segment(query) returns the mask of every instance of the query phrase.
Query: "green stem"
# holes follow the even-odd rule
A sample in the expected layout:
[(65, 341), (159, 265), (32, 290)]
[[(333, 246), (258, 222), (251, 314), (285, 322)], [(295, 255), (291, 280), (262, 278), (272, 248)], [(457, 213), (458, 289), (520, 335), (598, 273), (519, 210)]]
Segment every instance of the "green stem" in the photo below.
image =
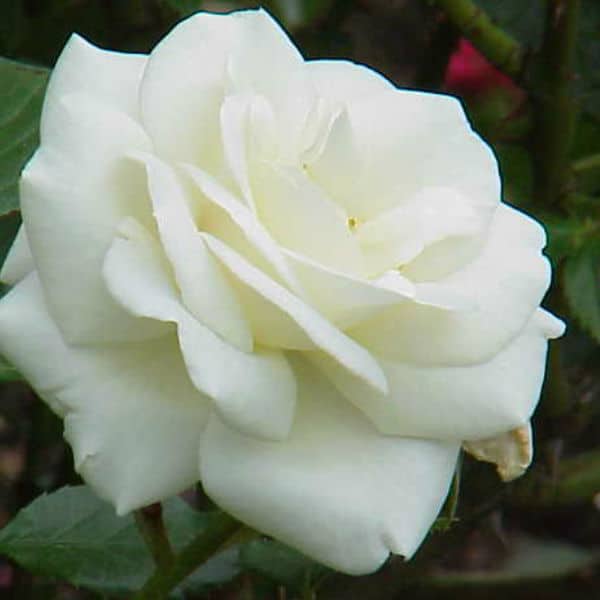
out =
[(524, 51), (520, 44), (501, 28), (494, 24), (488, 15), (471, 0), (432, 0), (442, 10), (456, 27), (494, 64), (505, 73), (513, 78), (517, 78), (521, 75), (524, 64)]
[(573, 162), (571, 166), (573, 171), (577, 174), (592, 170), (600, 170), (600, 154), (594, 154), (577, 160)]
[(134, 515), (136, 524), (153, 558), (157, 568), (166, 568), (172, 563), (174, 556), (164, 523), (162, 517), (162, 507), (160, 503), (156, 503), (135, 511)]
[[(531, 146), (533, 151), (534, 175), (534, 200), (539, 208), (558, 210), (566, 197), (571, 181), (571, 170), (568, 158), (576, 120), (577, 112), (572, 92), (572, 86), (579, 13), (579, 0), (547, 0), (547, 6), (543, 44), (540, 59), (540, 76), (534, 97), (536, 119)], [(560, 355), (561, 351), (556, 342), (550, 351), (550, 365), (545, 391), (544, 406), (554, 418), (568, 411), (570, 404), (570, 390)], [(555, 285), (548, 296), (551, 306), (561, 315), (562, 301), (559, 289)]]
[(540, 64), (540, 76), (534, 101), (536, 102), (536, 123), (533, 141), (535, 174), (534, 185), (534, 195), (538, 206), (546, 208), (557, 207), (569, 188), (569, 171), (568, 156), (575, 125), (577, 113), (571, 87), (575, 76), (573, 71), (576, 47), (580, 0), (547, 0), (546, 22)]
[(213, 556), (229, 539), (240, 527), (239, 523), (224, 513), (220, 513), (211, 523), (210, 528), (175, 555), (171, 564), (164, 567), (159, 567), (147, 581), (138, 593), (134, 596), (134, 600), (162, 600), (168, 596), (169, 592), (173, 589), (197, 568)]

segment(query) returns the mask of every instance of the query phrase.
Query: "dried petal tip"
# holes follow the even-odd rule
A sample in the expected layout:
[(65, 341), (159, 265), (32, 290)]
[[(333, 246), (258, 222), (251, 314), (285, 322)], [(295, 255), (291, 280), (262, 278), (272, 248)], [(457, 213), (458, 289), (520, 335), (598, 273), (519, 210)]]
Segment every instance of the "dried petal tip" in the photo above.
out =
[(531, 463), (533, 455), (532, 433), (530, 423), (497, 436), (483, 440), (464, 442), (463, 449), (479, 460), (495, 463), (500, 477), (503, 481), (510, 481), (523, 475)]

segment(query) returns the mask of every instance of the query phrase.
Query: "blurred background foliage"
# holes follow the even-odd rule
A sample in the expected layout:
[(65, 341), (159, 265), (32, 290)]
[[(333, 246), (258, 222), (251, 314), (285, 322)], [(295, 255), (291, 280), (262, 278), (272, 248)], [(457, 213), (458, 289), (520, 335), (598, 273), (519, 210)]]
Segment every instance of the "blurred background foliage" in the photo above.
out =
[[(600, 3), (596, 0), (435, 0), (274, 0), (258, 3), (211, 0), (3, 0), (0, 6), (0, 56), (0, 107), (0, 261), (4, 257), (19, 224), (17, 189), (18, 172), (37, 144), (37, 122), (48, 73), (71, 32), (76, 31), (102, 47), (146, 53), (177, 21), (199, 9), (223, 11), (260, 4), (278, 16), (307, 57), (345, 57), (378, 69), (399, 86), (458, 94), (476, 130), (494, 148), (502, 170), (505, 199), (543, 221), (549, 233), (548, 253), (555, 269), (555, 280), (545, 303), (568, 322), (568, 335), (552, 345), (548, 377), (534, 422), (537, 458), (527, 475), (511, 484), (501, 484), (491, 466), (465, 458), (450, 500), (432, 533), (411, 564), (392, 558), (378, 574), (358, 579), (330, 572), (294, 552), (267, 539), (239, 540), (185, 581), (172, 597), (221, 600), (302, 599), (490, 598), (539, 599), (600, 597), (600, 136)], [(73, 471), (71, 457), (61, 437), (61, 423), (39, 402), (10, 366), (0, 362), (0, 528), (0, 597), (8, 598), (72, 599), (126, 597), (150, 573), (149, 557), (131, 517), (116, 523), (109, 508), (80, 487), (59, 491), (47, 504), (35, 502), (11, 521), (17, 512), (43, 493), (80, 482)], [(190, 506), (210, 507), (200, 488), (165, 505), (167, 524), (173, 527), (174, 545), (183, 544), (188, 534), (207, 525)], [(46, 554), (29, 552), (34, 544), (45, 544)], [(68, 505), (71, 523), (59, 522)], [(496, 70), (484, 54), (506, 72)]]

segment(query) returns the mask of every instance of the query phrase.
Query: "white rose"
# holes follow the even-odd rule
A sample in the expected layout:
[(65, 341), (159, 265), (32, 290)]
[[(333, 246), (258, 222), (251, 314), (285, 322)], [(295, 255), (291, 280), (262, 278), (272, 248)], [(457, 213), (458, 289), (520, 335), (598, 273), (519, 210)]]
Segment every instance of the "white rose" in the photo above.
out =
[(345, 61), (306, 61), (268, 14), (259, 10), (220, 15), (200, 13), (177, 25), (148, 56), (107, 52), (73, 35), (62, 54), (50, 79), (41, 122), (41, 146), (22, 173), (21, 190), (23, 225), (2, 274), (15, 287), (0, 303), (0, 348), (63, 420), (78, 472), (121, 514), (177, 493), (200, 479), (214, 501), (234, 516), (333, 567), (353, 574), (373, 571), (393, 552), (410, 557), (423, 539), (444, 501), (462, 441), (495, 449), (487, 440), (526, 425), (537, 401), (544, 370), (547, 339), (561, 334), (563, 324), (539, 307), (550, 278), (542, 227), (500, 200), (500, 181), (493, 153), (471, 129), (458, 100), (447, 96), (402, 90), (368, 68)]

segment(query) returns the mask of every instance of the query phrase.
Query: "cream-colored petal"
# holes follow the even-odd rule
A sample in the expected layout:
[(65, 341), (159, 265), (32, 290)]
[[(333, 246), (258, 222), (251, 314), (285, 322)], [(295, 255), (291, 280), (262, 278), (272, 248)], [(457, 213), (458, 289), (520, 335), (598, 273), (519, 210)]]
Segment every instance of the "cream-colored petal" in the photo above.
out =
[(530, 422), (520, 427), (491, 438), (463, 442), (463, 449), (479, 460), (496, 464), (497, 472), (503, 481), (511, 481), (523, 475), (533, 460), (533, 438)]
[(347, 215), (337, 206), (308, 178), (299, 169), (263, 164), (261, 168), (254, 169), (252, 182), (256, 200), (256, 210), (259, 220), (282, 247), (303, 255), (328, 267), (356, 276), (364, 275), (363, 257), (358, 243), (347, 224)]
[(236, 21), (222, 15), (201, 12), (181, 22), (151, 51), (140, 88), (140, 104), (144, 127), (152, 138), (156, 152), (162, 157), (171, 160), (181, 160), (199, 164), (213, 172), (218, 171), (222, 164), (222, 149), (219, 122), (219, 111), (224, 95), (226, 61), (237, 34), (238, 29)]
[(180, 302), (160, 248), (138, 223), (128, 222), (123, 224), (120, 237), (115, 239), (106, 257), (104, 272), (109, 290), (123, 306), (136, 315), (176, 323), (181, 349), (190, 377), (197, 388), (212, 398), (221, 417), (230, 425), (248, 434), (271, 439), (282, 439), (287, 436), (293, 419), (296, 394), (296, 385), (293, 373), (282, 353), (257, 347), (249, 354), (227, 343), (191, 315)]
[(208, 425), (200, 453), (201, 472), (204, 489), (218, 505), (252, 527), (272, 536), (329, 566), (355, 575), (375, 571), (392, 552), (410, 558), (422, 541), (444, 501), (454, 470), (458, 447), (458, 443), (445, 443), (380, 435), (359, 412), (346, 402), (325, 379), (305, 363), (295, 364), (299, 386), (298, 412), (289, 439), (283, 442), (264, 442), (240, 435), (214, 417)]
[(368, 272), (373, 275), (388, 269), (404, 267), (416, 258), (428, 247), (448, 238), (475, 237), (485, 233), (491, 212), (486, 205), (479, 207), (469, 199), (450, 187), (430, 187), (421, 190), (405, 202), (356, 227), (355, 236), (360, 243), (366, 259)]
[(486, 363), (463, 366), (438, 366), (412, 365), (379, 358), (391, 388), (387, 397), (376, 393), (350, 376), (328, 357), (317, 355), (312, 358), (345, 396), (369, 417), (382, 433), (392, 435), (404, 435), (437, 439), (456, 440), (488, 438), (521, 426), (528, 421), (538, 401), (546, 364), (547, 339), (561, 335), (564, 327), (561, 321), (539, 308), (530, 320), (524, 331), (504, 349)]
[(379, 73), (366, 66), (345, 60), (336, 60), (327, 59), (323, 60), (313, 60), (307, 61), (306, 66), (311, 80), (314, 84), (319, 95), (330, 100), (347, 103), (362, 98), (395, 89), (392, 83)]
[(250, 207), (254, 207), (254, 202), (250, 185), (248, 170), (247, 142), (249, 113), (256, 96), (238, 94), (225, 97), (220, 109), (220, 115), (221, 133), (225, 159), (234, 180), (237, 184), (243, 197)]
[(418, 365), (454, 366), (486, 363), (520, 333), (540, 303), (550, 281), (550, 267), (548, 261), (541, 253), (546, 236), (540, 225), (522, 213), (502, 203), (496, 211), (487, 238), (477, 257), (463, 268), (436, 282), (472, 302), (473, 309), (449, 310), (417, 303), (407, 303), (388, 309), (373, 319), (366, 321), (351, 331), (351, 335), (374, 353), (392, 360)]
[(22, 216), (31, 250), (44, 290), (49, 310), (66, 339), (72, 342), (127, 341), (151, 338), (164, 332), (164, 328), (157, 324), (133, 318), (114, 302), (105, 288), (101, 272), (103, 259), (119, 222), (126, 216), (133, 216), (146, 223), (151, 217), (143, 168), (125, 157), (130, 151), (150, 150), (150, 142), (139, 124), (129, 116), (88, 95), (76, 94), (56, 100), (51, 129), (47, 131), (41, 147), (24, 169), (20, 187)]
[(258, 270), (241, 256), (210, 235), (204, 234), (209, 247), (214, 253), (240, 282), (257, 294), (263, 301), (259, 310), (264, 313), (282, 313), (292, 320), (314, 345), (336, 359), (340, 364), (373, 387), (385, 393), (387, 389), (387, 383), (378, 362), (362, 347), (338, 329), (307, 304)]
[(404, 90), (389, 90), (348, 103), (346, 109), (333, 124), (328, 141), (318, 159), (309, 166), (309, 172), (334, 200), (344, 207), (349, 214), (366, 221), (381, 213), (397, 206), (425, 188), (450, 186), (462, 195), (476, 202), (496, 206), (500, 199), (500, 181), (497, 164), (492, 151), (471, 129), (459, 101), (449, 96)]
[[(282, 283), (297, 294), (302, 295), (297, 280), (280, 248), (249, 208), (245, 205), (215, 179), (205, 172), (191, 165), (185, 165), (184, 169), (189, 175), (208, 200), (224, 211), (229, 218), (253, 248), (252, 254), (259, 254), (264, 260), (266, 269)], [(202, 219), (202, 225), (204, 230), (218, 237), (220, 232), (214, 231), (206, 220)]]
[(230, 18), (238, 23), (236, 38), (227, 65), (229, 91), (233, 93), (250, 93), (265, 96), (277, 107), (286, 99), (288, 87), (296, 72), (303, 70), (304, 62), (300, 53), (277, 22), (263, 9), (232, 12)]
[(140, 157), (145, 164), (148, 177), (148, 186), (153, 208), (153, 214), (157, 225), (163, 248), (172, 266), (184, 305), (193, 316), (227, 341), (245, 352), (251, 351), (253, 344), (252, 336), (241, 307), (223, 273), (220, 266), (209, 251), (197, 228), (182, 188), (174, 171), (166, 164), (150, 155)]
[(137, 343), (80, 348), (71, 347), (65, 343), (47, 311), (36, 274), (32, 273), (12, 289), (0, 302), (0, 352), (10, 360), (57, 413), (65, 418), (65, 435), (73, 449), (76, 469), (100, 496), (114, 504), (120, 514), (176, 494), (193, 484), (198, 478), (197, 454), (209, 407), (208, 400), (192, 385), (178, 350), (174, 333), (156, 340)]
[[(302, 64), (300, 55), (274, 20), (264, 10), (244, 10), (225, 15), (200, 12), (179, 23), (152, 51), (143, 78), (140, 96), (144, 123), (154, 142), (157, 152), (163, 157), (196, 164), (214, 175), (218, 175), (223, 167), (223, 146), (221, 140), (219, 115), (225, 95), (249, 92), (275, 98), (286, 90), (286, 76), (291, 66)], [(264, 69), (265, 59), (270, 66)]]
[(414, 286), (397, 271), (379, 279), (371, 281), (353, 277), (326, 267), (291, 251), (285, 253), (309, 299), (310, 304), (335, 325), (343, 330), (356, 325), (376, 314), (384, 308), (400, 304), (415, 296), (416, 292)]
[[(146, 55), (116, 52), (100, 49), (77, 34), (72, 34), (62, 51), (54, 67), (47, 87), (40, 127), (42, 145), (48, 141), (46, 135), (62, 125), (62, 116), (55, 114), (55, 108), (60, 104), (60, 99), (73, 94), (85, 94), (93, 97), (100, 103), (112, 109), (126, 114), (136, 120), (140, 119), (138, 96), (139, 87), (147, 59)], [(54, 123), (54, 118), (58, 118), (58, 124)]]

